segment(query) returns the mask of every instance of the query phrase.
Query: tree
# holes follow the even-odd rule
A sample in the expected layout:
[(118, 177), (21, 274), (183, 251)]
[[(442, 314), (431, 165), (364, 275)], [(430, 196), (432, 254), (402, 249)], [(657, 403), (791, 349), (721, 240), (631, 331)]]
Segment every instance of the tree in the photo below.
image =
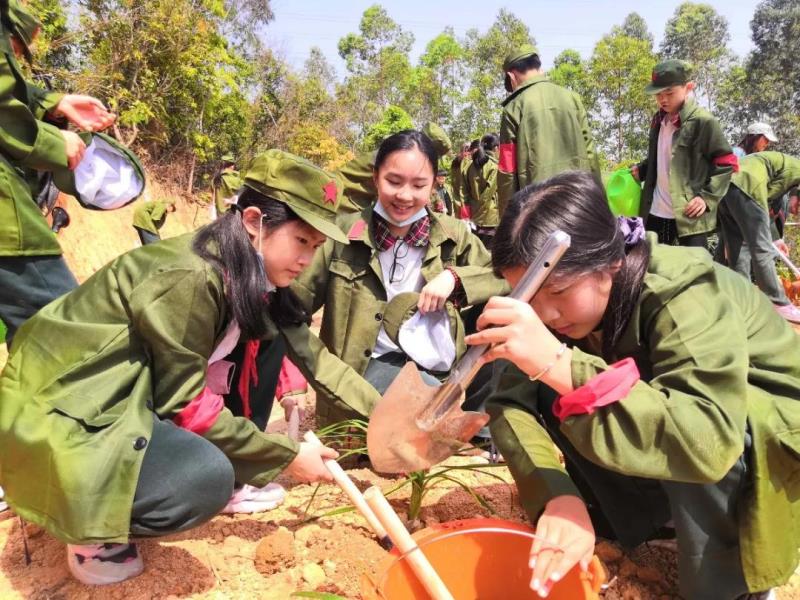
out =
[(477, 29), (472, 29), (467, 32), (465, 41), (467, 73), (469, 88), (466, 95), (464, 108), (460, 111), (455, 129), (457, 139), (467, 140), (499, 129), (501, 110), (501, 102), (506, 95), (503, 85), (503, 75), (502, 66), (505, 56), (513, 49), (527, 43), (535, 45), (535, 41), (528, 28), (520, 19), (506, 9), (501, 9), (492, 25), (484, 35), (480, 35)]
[(419, 61), (419, 65), (413, 71), (409, 88), (407, 107), (419, 123), (432, 121), (447, 129), (451, 129), (455, 113), (463, 98), (464, 60), (464, 49), (455, 37), (452, 29), (448, 29), (429, 42)]
[(751, 23), (752, 36), (755, 48), (747, 61), (747, 81), (753, 97), (749, 107), (751, 113), (771, 123), (780, 139), (780, 148), (786, 152), (800, 153), (800, 76), (800, 65), (796, 59), (800, 54), (800, 7), (796, 0), (765, 0), (758, 5)]
[(578, 93), (587, 112), (592, 113), (596, 100), (596, 91), (592, 83), (588, 69), (589, 65), (582, 59), (578, 51), (571, 49), (565, 49), (554, 60), (554, 66), (548, 73), (549, 78), (555, 83)]
[(649, 30), (646, 21), (637, 12), (632, 12), (627, 15), (622, 25), (612, 29), (612, 33), (619, 32), (629, 37), (648, 42), (651, 48), (655, 39)]
[(350, 74), (337, 93), (340, 99), (351, 107), (357, 129), (362, 136), (371, 122), (376, 121), (387, 107), (393, 104), (404, 104), (411, 70), (408, 55), (414, 40), (413, 35), (403, 30), (380, 5), (373, 5), (365, 10), (359, 25), (359, 33), (349, 33), (338, 41), (339, 54), (344, 61)]
[(709, 5), (686, 2), (678, 7), (673, 17), (667, 22), (664, 38), (661, 45), (661, 53), (664, 58), (675, 58), (689, 61), (693, 68), (693, 77), (697, 84), (699, 97), (705, 97), (707, 107), (713, 107), (716, 103), (721, 82), (730, 65), (733, 56), (727, 45), (730, 39), (727, 20)]
[(652, 70), (656, 62), (648, 41), (630, 37), (618, 30), (600, 39), (595, 48), (590, 63), (589, 75), (597, 96), (593, 119), (599, 128), (598, 144), (608, 155), (613, 162), (622, 163), (641, 156), (647, 151), (649, 118), (654, 108), (651, 98), (643, 91), (651, 79)]
[(376, 149), (381, 143), (386, 138), (394, 133), (407, 129), (413, 128), (413, 121), (406, 111), (397, 106), (389, 106), (384, 112), (381, 119), (370, 127), (367, 133), (365, 143), (366, 147), (370, 149)]

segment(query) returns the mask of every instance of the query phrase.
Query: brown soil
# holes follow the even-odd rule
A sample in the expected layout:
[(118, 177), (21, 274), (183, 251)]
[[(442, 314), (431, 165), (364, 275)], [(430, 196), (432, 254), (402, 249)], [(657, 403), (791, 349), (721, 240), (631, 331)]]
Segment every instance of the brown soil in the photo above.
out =
[[(64, 545), (39, 528), (28, 523), (23, 531), (20, 520), (8, 511), (0, 515), (0, 599), (117, 599), (183, 598), (236, 599), (240, 598), (287, 599), (295, 591), (320, 591), (358, 599), (362, 575), (375, 577), (377, 565), (386, 554), (361, 518), (354, 512), (325, 516), (327, 512), (349, 505), (347, 499), (335, 485), (294, 485), (284, 480), (288, 493), (285, 503), (273, 511), (252, 515), (219, 516), (204, 525), (186, 533), (138, 542), (146, 565), (145, 573), (130, 581), (97, 589), (76, 583), (67, 570)], [(626, 554), (610, 542), (600, 542), (595, 550), (607, 569), (609, 582), (602, 596), (609, 600), (677, 599), (675, 553), (652, 545)], [(111, 214), (80, 210), (70, 198), (66, 200), (73, 222), (60, 236), (68, 262), (81, 281), (117, 254), (139, 245), (126, 208)], [(465, 490), (445, 480), (427, 495), (417, 527), (458, 519), (490, 515)], [(506, 480), (504, 484), (488, 476), (467, 472), (458, 474), (463, 482), (490, 502), (499, 517), (520, 521), (524, 519), (509, 473), (504, 469), (491, 470)], [(178, 212), (168, 216), (162, 236), (178, 235), (206, 221), (204, 210), (179, 202)], [(376, 484), (386, 491), (398, 483), (364, 468), (349, 471), (361, 490)], [(778, 590), (779, 600), (800, 600), (800, 575)], [(391, 504), (403, 515), (408, 507), (408, 487), (390, 495)], [(286, 424), (276, 415), (269, 428), (278, 432)], [(26, 537), (32, 563), (26, 564), (23, 543)], [(152, 198), (164, 196), (157, 184), (149, 190)], [(481, 462), (480, 458), (459, 458), (456, 462)], [(5, 361), (4, 346), (0, 345), (0, 369)], [(313, 424), (312, 414), (304, 422), (305, 429)]]

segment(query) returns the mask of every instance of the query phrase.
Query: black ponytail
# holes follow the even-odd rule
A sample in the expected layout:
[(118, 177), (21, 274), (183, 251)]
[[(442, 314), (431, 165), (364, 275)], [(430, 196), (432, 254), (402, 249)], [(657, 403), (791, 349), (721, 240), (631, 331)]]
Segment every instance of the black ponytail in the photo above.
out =
[(498, 275), (509, 268), (526, 267), (532, 263), (550, 233), (559, 229), (571, 235), (571, 246), (560, 260), (554, 270), (555, 276), (575, 276), (609, 269), (618, 264), (622, 265), (613, 276), (609, 301), (601, 323), (603, 334), (603, 356), (607, 361), (615, 358), (614, 348), (627, 327), (640, 295), (643, 281), (650, 259), (650, 245), (644, 239), (626, 248), (624, 237), (609, 207), (602, 186), (591, 173), (574, 171), (560, 174), (550, 179), (527, 186), (514, 195), (496, 230), (492, 250), (493, 267)]
[(287, 204), (267, 197), (246, 186), (242, 190), (236, 205), (215, 221), (199, 230), (193, 240), (193, 250), (225, 277), (226, 295), (235, 319), (239, 325), (243, 339), (262, 339), (268, 330), (267, 314), (277, 326), (290, 326), (311, 322), (299, 299), (289, 288), (279, 288), (266, 295), (267, 280), (262, 259), (254, 248), (242, 220), (242, 210), (250, 206), (260, 208), (264, 229), (275, 229), (289, 222), (300, 220)]
[(488, 153), (496, 150), (499, 144), (499, 137), (495, 134), (485, 134), (481, 140), (479, 145), (472, 154), (472, 158), (476, 168), (480, 169), (489, 159)]

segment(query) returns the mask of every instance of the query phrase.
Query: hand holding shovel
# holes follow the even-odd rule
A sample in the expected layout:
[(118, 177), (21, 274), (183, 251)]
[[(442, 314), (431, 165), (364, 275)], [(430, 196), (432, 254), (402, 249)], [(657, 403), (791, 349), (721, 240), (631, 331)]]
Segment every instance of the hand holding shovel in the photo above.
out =
[[(461, 410), (466, 388), (475, 376), (480, 366), (479, 359), (488, 349), (488, 345), (471, 346), (457, 363), (447, 381), (440, 386), (430, 386), (423, 381), (415, 363), (409, 361), (401, 370), (371, 414), (367, 434), (367, 443), (370, 460), (377, 471), (387, 473), (407, 472), (427, 469), (456, 453), (485, 425), (489, 418), (487, 414)], [(570, 237), (562, 231), (555, 231), (549, 236), (542, 249), (510, 294), (511, 298), (527, 302), (531, 300), (570, 244)]]
[[(328, 459), (323, 461), (326, 467), (329, 471), (336, 482), (346, 494), (354, 505), (364, 517), (377, 536), (382, 547), (390, 550), (392, 543), (384, 527), (368, 505), (360, 491), (336, 460)], [(303, 436), (304, 440), (308, 443), (322, 446), (323, 444), (313, 432), (309, 430)]]

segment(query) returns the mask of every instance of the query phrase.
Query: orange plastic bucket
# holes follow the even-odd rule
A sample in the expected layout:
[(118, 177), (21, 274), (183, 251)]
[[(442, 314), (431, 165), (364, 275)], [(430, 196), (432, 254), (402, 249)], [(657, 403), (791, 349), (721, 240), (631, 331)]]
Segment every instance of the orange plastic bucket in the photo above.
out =
[[(531, 572), (528, 562), (534, 531), (531, 527), (505, 520), (484, 518), (454, 521), (421, 530), (413, 535), (419, 546), (456, 600), (515, 600), (536, 599), (540, 596), (530, 589)], [(379, 564), (377, 578), (362, 577), (363, 600), (430, 600), (428, 595), (404, 559), (395, 549)], [(547, 597), (552, 600), (597, 600), (601, 586), (605, 581), (604, 569), (595, 556), (587, 573), (583, 573), (577, 565), (555, 585)]]

